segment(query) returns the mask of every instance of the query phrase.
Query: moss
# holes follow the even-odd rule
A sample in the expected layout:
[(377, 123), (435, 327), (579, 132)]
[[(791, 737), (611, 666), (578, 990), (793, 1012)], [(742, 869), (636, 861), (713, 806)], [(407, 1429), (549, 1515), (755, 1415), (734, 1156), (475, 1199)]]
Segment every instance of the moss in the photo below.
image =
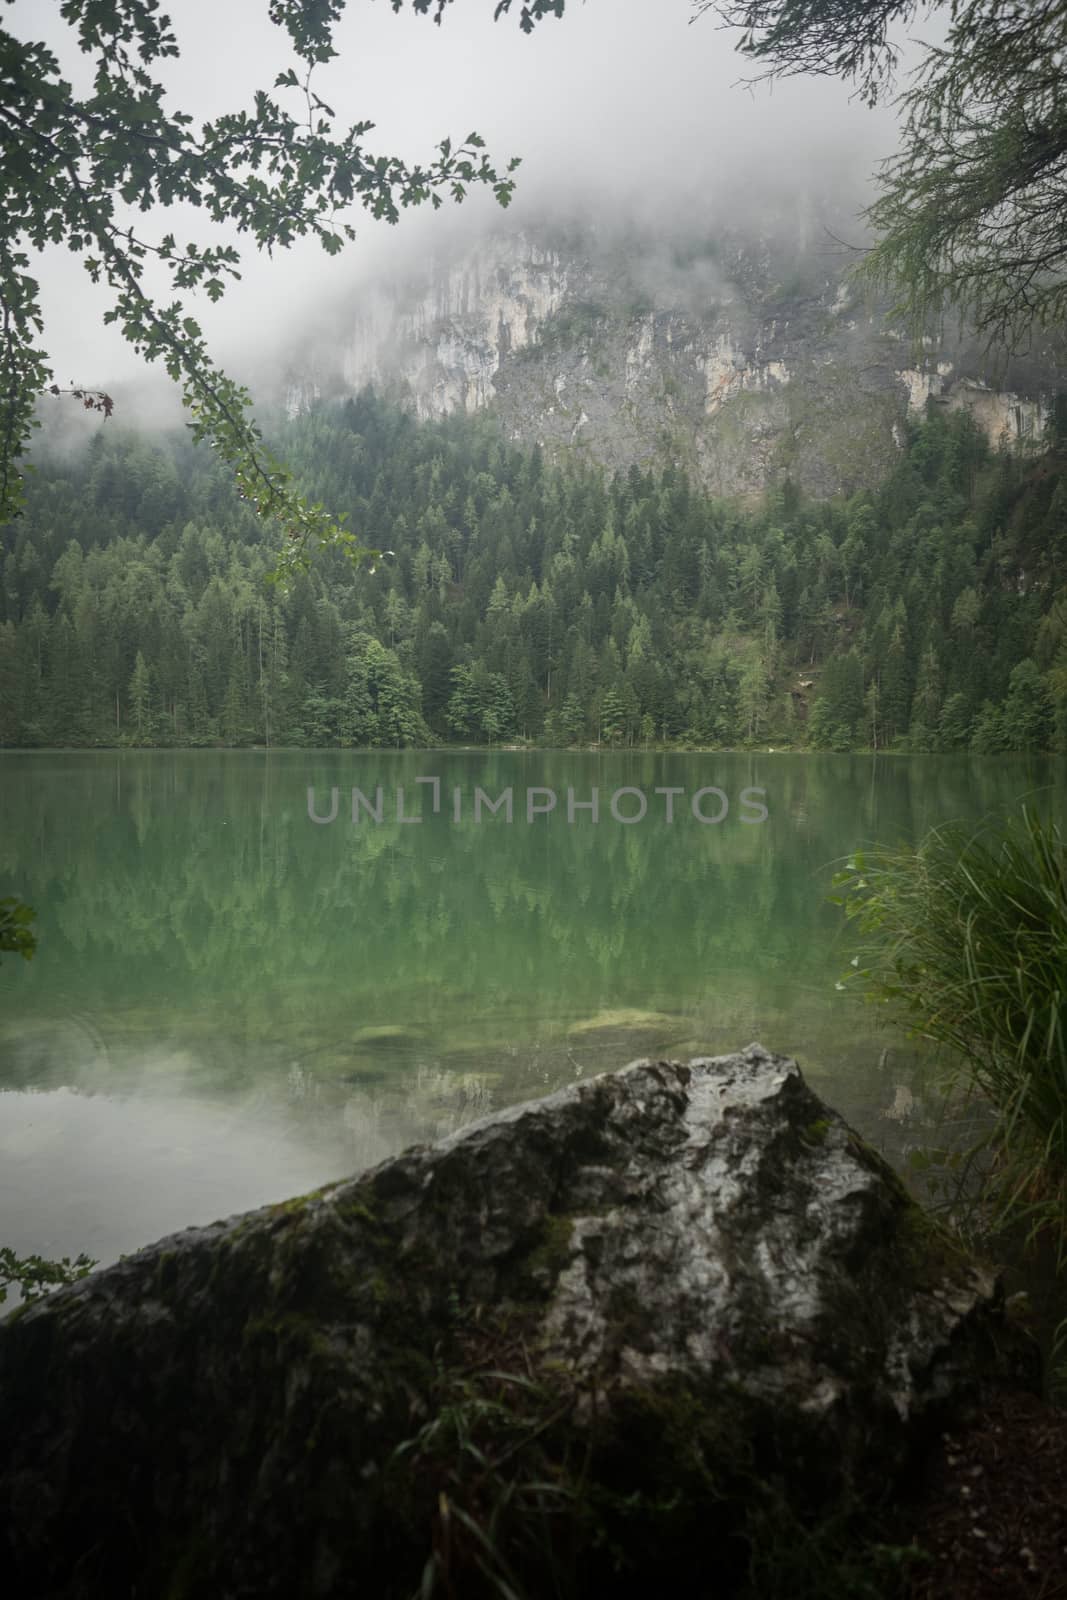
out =
[(365, 1191), (360, 1198), (347, 1198), (336, 1206), (338, 1215), (346, 1222), (360, 1222), (370, 1225), (377, 1225), (379, 1221), (368, 1196)]
[(822, 1118), (814, 1121), (807, 1125), (803, 1130), (802, 1136), (806, 1142), (812, 1145), (821, 1145), (825, 1142), (830, 1131), (834, 1124), (830, 1119)]
[(974, 1256), (940, 1222), (915, 1202), (908, 1202), (898, 1216), (894, 1249), (903, 1270), (902, 1276), (919, 1288), (936, 1287), (947, 1277), (958, 1277), (961, 1272), (974, 1266)]
[[(340, 1186), (336, 1182), (331, 1182), (312, 1190), (269, 1205), (266, 1209), (271, 1218), (293, 1217), (302, 1215), (313, 1202), (327, 1197)], [(262, 1214), (257, 1211), (251, 1211), (230, 1230), (228, 1237), (231, 1243), (262, 1229)]]
[(549, 1215), (544, 1218), (537, 1242), (525, 1258), (524, 1265), (527, 1272), (542, 1280), (546, 1275), (554, 1283), (573, 1255), (572, 1243), (574, 1228), (574, 1218), (566, 1215)]
[(846, 1142), (848, 1150), (860, 1164), (881, 1180), (896, 1198), (910, 1206), (915, 1204), (899, 1176), (877, 1149), (849, 1127), (846, 1136)]
[(372, 1298), (377, 1306), (381, 1307), (387, 1304), (395, 1294), (395, 1288), (383, 1272), (375, 1272), (367, 1281)]
[(333, 1348), (315, 1319), (305, 1314), (289, 1311), (281, 1311), (260, 1314), (248, 1319), (243, 1329), (242, 1342), (246, 1345), (268, 1337), (287, 1344), (296, 1343), (309, 1353), (316, 1350), (321, 1354), (334, 1354)]
[(160, 1253), (156, 1268), (156, 1290), (160, 1297), (165, 1300), (172, 1294), (176, 1287), (178, 1276), (178, 1258), (176, 1252), (167, 1250)]
[(308, 1195), (300, 1195), (271, 1205), (269, 1209), (272, 1216), (294, 1215), (303, 1211), (306, 1207), (308, 1200), (312, 1197)]

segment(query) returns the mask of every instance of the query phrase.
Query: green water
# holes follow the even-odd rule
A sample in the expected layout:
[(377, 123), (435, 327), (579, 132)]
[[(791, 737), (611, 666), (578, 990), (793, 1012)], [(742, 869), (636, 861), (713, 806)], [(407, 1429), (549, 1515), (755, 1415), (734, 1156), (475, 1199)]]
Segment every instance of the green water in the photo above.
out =
[[(860, 843), (914, 838), (932, 824), (1012, 806), (1034, 790), (1062, 796), (1063, 765), (997, 758), (420, 752), (210, 752), (11, 753), (0, 757), (0, 895), (16, 892), (38, 909), (39, 953), (30, 966), (8, 957), (0, 968), (0, 1241), (52, 1255), (85, 1249), (104, 1260), (190, 1222), (201, 1222), (341, 1176), (487, 1112), (651, 1053), (723, 1052), (755, 1040), (797, 1056), (817, 1088), (898, 1161), (921, 1139), (931, 1114), (922, 1055), (834, 985), (852, 953), (841, 913), (825, 902), (834, 862)], [(477, 786), (494, 800), (510, 786), (514, 813), (472, 815)], [(382, 786), (382, 821), (350, 819), (353, 785), (373, 802)], [(556, 810), (527, 819), (527, 790), (554, 790)], [(584, 802), (596, 785), (601, 813), (567, 812), (567, 789)], [(640, 790), (616, 803), (621, 816), (648, 805), (641, 821), (620, 822), (608, 807), (621, 787)], [(337, 820), (317, 824), (308, 814), (308, 787), (321, 817), (339, 789)], [(691, 796), (716, 786), (700, 803), (709, 824), (692, 816)], [(404, 811), (421, 822), (397, 822), (397, 789), (404, 788)], [(667, 822), (665, 787), (680, 789)]]

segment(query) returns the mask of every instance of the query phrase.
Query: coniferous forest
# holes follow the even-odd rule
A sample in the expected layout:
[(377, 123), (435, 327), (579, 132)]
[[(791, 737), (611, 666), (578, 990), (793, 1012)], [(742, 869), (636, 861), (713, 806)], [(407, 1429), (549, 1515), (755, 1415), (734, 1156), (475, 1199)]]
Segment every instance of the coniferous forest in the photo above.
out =
[(755, 509), (709, 498), (677, 468), (607, 475), (585, 464), (548, 465), (539, 451), (510, 446), (484, 417), (421, 424), (372, 393), (275, 425), (275, 440), (311, 495), (348, 515), (363, 541), (391, 552), (373, 575), (354, 571), (335, 550), (319, 556), (285, 593), (269, 581), (277, 553), (215, 459), (180, 435), (149, 438), (103, 424), (84, 451), (43, 455), (31, 479), (26, 514), (0, 534), (0, 745), (199, 745), (406, 746), (441, 742), (636, 745), (1001, 752), (1067, 749), (1067, 429), (1061, 404), (1040, 453), (993, 452), (968, 413), (935, 410), (907, 428), (899, 463), (883, 486), (842, 501), (812, 502), (786, 483)]

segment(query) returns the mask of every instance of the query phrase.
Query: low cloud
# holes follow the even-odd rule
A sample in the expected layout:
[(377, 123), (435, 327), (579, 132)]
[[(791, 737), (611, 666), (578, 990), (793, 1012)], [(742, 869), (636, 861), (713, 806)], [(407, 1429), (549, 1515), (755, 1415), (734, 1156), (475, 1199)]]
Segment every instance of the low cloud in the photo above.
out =
[[(674, 298), (687, 308), (724, 291), (715, 268), (674, 248), (678, 241), (708, 237), (718, 229), (812, 233), (828, 218), (857, 232), (856, 215), (869, 195), (870, 173), (895, 143), (893, 111), (869, 111), (836, 79), (796, 79), (774, 86), (744, 87), (745, 64), (710, 14), (691, 24), (690, 0), (570, 0), (563, 20), (548, 19), (526, 38), (512, 18), (492, 23), (493, 0), (471, 0), (449, 7), (442, 27), (412, 12), (394, 15), (386, 0), (352, 0), (337, 35), (340, 57), (316, 74), (317, 90), (343, 121), (374, 119), (369, 147), (425, 162), (439, 138), (480, 131), (498, 162), (522, 155), (514, 219), (530, 228), (548, 218), (637, 234), (659, 242), (636, 271), (657, 304)], [(376, 280), (396, 281), (437, 253), (458, 249), (502, 218), (488, 194), (472, 194), (460, 210), (406, 212), (395, 229), (357, 213), (358, 241), (337, 259), (307, 241), (271, 260), (247, 250), (241, 281), (218, 306), (191, 303), (220, 358), (240, 377), (262, 379), (293, 347), (350, 311)], [(173, 13), (184, 55), (166, 69), (175, 104), (201, 117), (245, 105), (292, 60), (284, 33), (268, 22), (264, 0), (185, 0)], [(111, 296), (89, 284), (80, 263), (62, 251), (49, 251), (37, 264), (46, 319), (46, 344), (58, 378), (134, 395), (141, 420), (156, 418), (149, 392), (167, 386), (163, 374), (145, 384), (145, 368), (116, 332), (101, 325)], [(56, 11), (22, 0), (7, 10), (4, 23), (19, 37), (46, 35), (78, 90), (86, 72)], [(171, 229), (182, 238), (205, 239), (202, 212), (137, 218), (149, 238)]]

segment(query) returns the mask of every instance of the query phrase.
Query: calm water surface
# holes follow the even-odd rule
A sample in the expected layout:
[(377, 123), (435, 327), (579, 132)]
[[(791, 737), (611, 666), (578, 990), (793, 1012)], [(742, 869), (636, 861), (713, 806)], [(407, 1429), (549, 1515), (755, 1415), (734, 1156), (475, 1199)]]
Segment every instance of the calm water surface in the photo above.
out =
[[(437, 1137), (482, 1114), (653, 1052), (677, 1055), (730, 1050), (754, 1040), (797, 1056), (815, 1087), (898, 1162), (925, 1137), (937, 1097), (923, 1091), (928, 1061), (835, 985), (853, 952), (841, 913), (826, 902), (834, 862), (858, 844), (914, 838), (933, 824), (1011, 807), (1036, 789), (1062, 813), (1064, 763), (937, 757), (207, 751), (0, 755), (0, 895), (16, 892), (38, 910), (39, 951), (31, 965), (7, 957), (0, 968), (0, 1243), (52, 1256), (86, 1251), (105, 1262), (173, 1230), (292, 1194), (369, 1165), (416, 1140)], [(472, 816), (477, 786), (494, 800), (510, 786), (515, 812)], [(528, 789), (553, 790), (557, 808), (527, 821)], [(567, 814), (567, 788), (584, 802), (598, 788), (600, 812)], [(382, 810), (351, 821), (353, 785)], [(745, 788), (762, 789), (767, 819), (741, 800)], [(699, 803), (710, 824), (693, 818), (692, 795), (715, 786)], [(657, 788), (675, 788), (672, 823)], [(404, 788), (404, 812), (419, 823), (397, 821), (397, 789)]]

